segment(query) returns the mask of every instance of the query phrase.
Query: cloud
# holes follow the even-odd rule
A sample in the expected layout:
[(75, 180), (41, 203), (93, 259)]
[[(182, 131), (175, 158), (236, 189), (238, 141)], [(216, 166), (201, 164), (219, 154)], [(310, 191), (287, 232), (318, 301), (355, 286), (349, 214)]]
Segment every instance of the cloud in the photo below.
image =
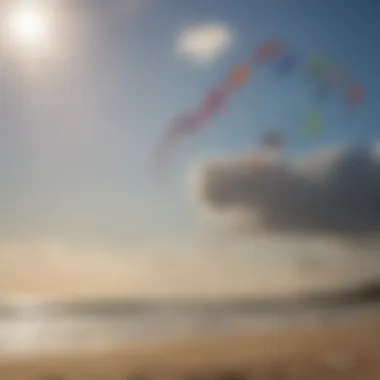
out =
[(254, 168), (249, 159), (215, 161), (202, 164), (198, 170), (196, 184), (191, 193), (201, 205), (213, 211), (215, 215), (233, 215), (233, 221), (238, 222), (241, 227), (253, 232), (264, 231), (268, 233), (325, 234), (339, 236), (348, 236), (380, 232), (380, 162), (378, 154), (365, 146), (353, 144), (323, 150), (307, 157), (298, 158), (288, 162), (278, 162)]
[(180, 34), (178, 41), (177, 49), (179, 53), (198, 63), (204, 64), (212, 61), (217, 58), (231, 46), (233, 39), (233, 34), (230, 28), (222, 24), (216, 23), (207, 23), (205, 24), (187, 28)]

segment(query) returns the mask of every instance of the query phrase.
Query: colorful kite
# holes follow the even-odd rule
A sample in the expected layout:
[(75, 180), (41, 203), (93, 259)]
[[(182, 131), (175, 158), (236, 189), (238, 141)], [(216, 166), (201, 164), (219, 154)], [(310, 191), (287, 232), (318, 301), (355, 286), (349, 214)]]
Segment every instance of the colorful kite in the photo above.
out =
[(175, 143), (183, 136), (199, 132), (203, 128), (206, 121), (211, 118), (217, 113), (225, 109), (230, 92), (232, 88), (228, 83), (227, 85), (223, 85), (207, 94), (203, 102), (197, 110), (188, 113), (174, 120), (174, 121), (170, 126), (163, 138), (158, 150), (156, 159), (157, 167), (161, 170), (166, 162), (169, 153), (172, 149)]
[(198, 117), (200, 122), (204, 122), (213, 116), (217, 113), (223, 111), (226, 107), (229, 95), (231, 91), (231, 87), (227, 85), (224, 85), (218, 88), (217, 88), (206, 95), (204, 101), (201, 105), (198, 110)]
[(230, 75), (230, 82), (233, 86), (238, 87), (240, 87), (245, 84), (248, 80), (251, 73), (252, 67), (252, 66), (248, 64), (238, 65), (235, 69), (233, 69)]
[(312, 134), (317, 134), (322, 132), (324, 128), (323, 123), (323, 118), (319, 113), (315, 112), (309, 114), (306, 119), (306, 131)]
[(200, 129), (201, 125), (200, 121), (198, 117), (195, 113), (188, 113), (174, 121), (170, 126), (163, 137), (161, 144), (159, 145), (155, 159), (155, 172), (162, 172), (167, 162), (169, 152), (171, 152), (174, 146), (178, 139), (184, 135), (188, 134), (195, 133)]
[(274, 40), (261, 45), (258, 50), (256, 58), (258, 62), (262, 63), (262, 62), (276, 59), (280, 57), (285, 48), (285, 46), (283, 42), (278, 40)]
[(331, 65), (331, 60), (328, 56), (324, 55), (318, 55), (311, 58), (308, 63), (308, 71), (310, 76), (315, 77), (319, 77), (324, 75), (327, 71)]
[(349, 106), (356, 106), (360, 104), (364, 99), (365, 94), (364, 87), (361, 85), (355, 85), (350, 87), (347, 91), (346, 99)]
[(276, 65), (276, 69), (279, 75), (284, 75), (289, 73), (296, 68), (299, 63), (300, 60), (298, 56), (293, 52), (289, 51), (289, 52), (285, 53), (278, 61)]
[[(241, 63), (230, 70), (227, 76), (222, 82), (206, 95), (200, 105), (192, 111), (176, 118), (170, 125), (164, 135), (158, 150), (155, 162), (162, 169), (173, 147), (183, 136), (196, 133), (202, 130), (213, 117), (226, 109), (229, 99), (237, 90), (248, 82), (254, 69), (255, 71), (264, 63), (274, 62), (274, 70), (279, 75), (286, 75), (299, 66), (303, 59), (292, 50), (288, 49), (281, 40), (271, 40), (259, 46), (253, 55), (245, 62)], [(312, 57), (307, 61), (307, 71), (311, 78), (316, 81), (320, 94), (325, 95), (335, 89), (349, 87), (346, 91), (346, 103), (351, 106), (358, 106), (363, 102), (365, 94), (364, 86), (358, 85), (349, 85), (347, 72), (342, 68), (334, 66), (329, 56), (320, 54)], [(313, 134), (321, 133), (324, 129), (324, 123), (323, 118), (319, 113), (313, 112), (306, 119), (305, 128), (308, 133)], [(281, 149), (284, 143), (282, 135), (277, 132), (271, 132), (263, 136), (263, 144), (268, 148)]]
[(235, 90), (245, 84), (248, 80), (252, 69), (252, 65), (248, 63), (237, 66), (232, 70), (230, 75), (224, 83), (217, 87), (206, 95), (203, 101), (195, 111), (178, 118), (170, 125), (168, 131), (164, 136), (157, 153), (156, 162), (160, 163), (159, 167), (162, 168), (167, 159), (168, 153), (179, 139), (181, 137), (187, 134), (197, 133), (199, 131), (205, 126), (206, 122), (216, 115), (218, 113), (224, 111), (227, 105), (229, 98)]

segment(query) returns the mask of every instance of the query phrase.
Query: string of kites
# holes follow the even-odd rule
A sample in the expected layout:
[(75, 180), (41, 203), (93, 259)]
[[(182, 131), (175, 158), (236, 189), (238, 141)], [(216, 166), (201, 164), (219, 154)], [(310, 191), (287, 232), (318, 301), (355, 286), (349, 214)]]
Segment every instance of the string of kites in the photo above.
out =
[[(199, 107), (178, 117), (170, 124), (163, 137), (156, 158), (156, 164), (161, 170), (167, 158), (177, 140), (186, 135), (197, 133), (203, 129), (209, 120), (219, 113), (225, 110), (229, 99), (240, 87), (247, 83), (253, 70), (268, 62), (274, 62), (277, 71), (281, 76), (289, 73), (301, 64), (301, 59), (280, 40), (271, 40), (259, 46), (247, 61), (240, 63), (231, 70), (225, 79), (205, 96)], [(328, 90), (343, 86), (345, 90), (345, 100), (347, 105), (351, 107), (361, 104), (364, 99), (365, 93), (364, 87), (359, 84), (351, 84), (345, 70), (333, 65), (329, 57), (321, 55), (310, 58), (307, 63), (307, 71), (311, 77), (320, 79), (324, 90)], [(306, 120), (306, 130), (311, 133), (317, 133), (323, 130), (323, 117), (317, 113), (311, 113)]]

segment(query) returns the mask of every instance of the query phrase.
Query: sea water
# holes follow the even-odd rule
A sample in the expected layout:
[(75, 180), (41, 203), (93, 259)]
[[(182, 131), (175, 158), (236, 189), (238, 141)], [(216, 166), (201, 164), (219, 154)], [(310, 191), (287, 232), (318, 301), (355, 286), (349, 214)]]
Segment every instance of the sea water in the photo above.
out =
[(231, 301), (224, 302), (216, 301), (142, 301), (118, 300), (116, 301), (94, 301), (81, 303), (53, 302), (7, 302), (0, 305), (0, 358), (29, 355), (54, 354), (76, 350), (81, 351), (98, 350), (121, 347), (137, 347), (141, 344), (150, 343), (158, 343), (178, 339), (217, 335), (228, 333), (242, 332), (246, 333), (267, 330), (279, 329), (330, 323), (342, 323), (357, 318), (364, 313), (380, 313), (379, 301), (331, 303), (324, 304), (297, 302), (268, 303), (245, 300), (241, 302)]

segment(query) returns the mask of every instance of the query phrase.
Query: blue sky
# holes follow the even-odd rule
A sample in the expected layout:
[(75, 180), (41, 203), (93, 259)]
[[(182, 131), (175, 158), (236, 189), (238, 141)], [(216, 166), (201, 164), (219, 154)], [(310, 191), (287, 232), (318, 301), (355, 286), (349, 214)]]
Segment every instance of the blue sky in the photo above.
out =
[[(320, 145), (358, 138), (369, 141), (378, 138), (378, 120), (380, 112), (377, 103), (380, 96), (380, 50), (378, 46), (380, 4), (375, 0), (335, 0), (329, 1), (303, 0), (162, 0), (135, 2), (82, 0), (67, 2), (55, 14), (61, 20), (56, 44), (65, 43), (65, 54), (32, 64), (18, 59), (4, 48), (1, 53), (1, 84), (0, 141), (2, 181), (1, 191), (2, 237), (52, 236), (113, 246), (134, 247), (147, 242), (186, 241), (199, 232), (200, 227), (184, 191), (187, 171), (199, 158), (212, 154), (224, 155), (253, 149), (266, 128), (281, 130), (287, 138), (288, 154), (303, 152)], [(268, 66), (254, 72), (252, 80), (235, 95), (224, 114), (216, 116), (204, 131), (185, 140), (174, 156), (171, 174), (160, 187), (153, 181), (150, 170), (154, 150), (170, 120), (182, 112), (198, 105), (206, 91), (219, 82), (233, 65), (250, 55), (259, 44), (272, 37), (280, 38), (293, 47), (302, 58), (315, 53), (328, 53), (357, 80), (365, 85), (368, 98), (360, 108), (350, 112), (343, 105), (341, 92), (321, 101), (313, 95), (310, 83), (300, 69), (278, 81)], [(176, 51), (179, 36), (183, 29), (201, 26), (216, 22), (233, 31), (231, 47), (206, 64), (198, 65)], [(326, 132), (315, 140), (303, 132), (302, 119), (311, 110), (319, 110), (326, 119)]]

